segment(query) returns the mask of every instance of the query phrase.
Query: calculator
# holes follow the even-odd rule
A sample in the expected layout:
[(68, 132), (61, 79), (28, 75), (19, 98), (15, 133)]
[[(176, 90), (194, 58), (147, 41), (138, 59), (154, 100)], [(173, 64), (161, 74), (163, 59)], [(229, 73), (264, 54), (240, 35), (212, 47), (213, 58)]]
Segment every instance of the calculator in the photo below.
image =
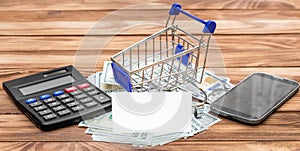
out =
[(2, 83), (4, 89), (12, 99), (16, 105), (37, 127), (44, 131), (51, 130), (77, 123), (84, 119), (85, 119), (104, 114), (111, 111), (111, 97), (87, 81), (76, 68), (70, 65), (70, 66), (63, 67), (48, 71), (43, 72)]

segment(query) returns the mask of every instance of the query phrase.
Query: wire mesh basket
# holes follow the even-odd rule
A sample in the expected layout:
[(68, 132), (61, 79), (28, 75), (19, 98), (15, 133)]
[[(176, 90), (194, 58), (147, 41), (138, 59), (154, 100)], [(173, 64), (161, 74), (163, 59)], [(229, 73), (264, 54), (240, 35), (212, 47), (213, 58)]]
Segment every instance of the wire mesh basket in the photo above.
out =
[[(182, 9), (181, 5), (174, 3), (169, 12), (169, 16), (165, 28), (154, 34), (136, 43), (111, 57), (114, 77), (116, 82), (129, 92), (136, 92), (169, 90), (181, 84), (188, 83), (186, 82), (200, 84), (203, 76), (211, 36), (214, 32), (216, 27), (216, 23), (210, 20), (206, 22)], [(176, 16), (181, 13), (199, 22), (205, 26), (199, 36), (195, 36), (184, 30), (175, 24)]]

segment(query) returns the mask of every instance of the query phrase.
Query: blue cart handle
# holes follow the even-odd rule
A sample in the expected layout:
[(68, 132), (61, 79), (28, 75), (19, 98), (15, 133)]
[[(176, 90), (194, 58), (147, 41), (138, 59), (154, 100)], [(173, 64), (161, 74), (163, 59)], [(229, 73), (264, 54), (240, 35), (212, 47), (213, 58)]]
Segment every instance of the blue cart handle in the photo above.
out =
[(169, 12), (169, 15), (179, 15), (179, 13), (181, 13), (201, 23), (205, 25), (204, 30), (203, 28), (203, 33), (214, 33), (215, 29), (216, 29), (216, 25), (215, 21), (210, 20), (206, 21), (203, 20), (197, 17), (182, 9), (181, 5), (176, 3), (174, 3), (171, 8)]

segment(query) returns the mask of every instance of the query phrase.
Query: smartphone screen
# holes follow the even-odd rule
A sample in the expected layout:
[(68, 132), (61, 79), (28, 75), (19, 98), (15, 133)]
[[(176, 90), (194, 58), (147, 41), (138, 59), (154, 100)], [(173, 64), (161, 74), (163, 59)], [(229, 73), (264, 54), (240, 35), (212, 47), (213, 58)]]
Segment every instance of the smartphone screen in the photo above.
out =
[(266, 115), (267, 113), (279, 104), (286, 100), (289, 95), (299, 88), (299, 84), (297, 82), (275, 77), (274, 76), (260, 73), (255, 73), (248, 77), (248, 78), (241, 82), (235, 87), (212, 104), (212, 107), (218, 109), (224, 113), (228, 113), (237, 117), (241, 117), (247, 119), (259, 119)]

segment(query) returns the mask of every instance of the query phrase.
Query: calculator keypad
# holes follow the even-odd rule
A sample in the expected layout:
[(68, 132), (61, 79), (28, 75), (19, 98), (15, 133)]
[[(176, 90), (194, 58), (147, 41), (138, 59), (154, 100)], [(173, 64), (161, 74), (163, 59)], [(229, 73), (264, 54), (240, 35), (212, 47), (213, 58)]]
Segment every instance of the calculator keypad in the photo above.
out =
[(26, 100), (25, 101), (26, 104), (30, 104), (36, 102), (38, 100), (35, 98), (31, 98)]
[(53, 96), (58, 96), (64, 94), (64, 91), (61, 90), (53, 92)]
[(85, 94), (82, 94), (74, 96), (77, 100), (79, 100), (87, 97), (87, 95)]
[(48, 109), (38, 112), (40, 116), (41, 114), (41, 116), (46, 115), (51, 113), (53, 112), (49, 109)]
[(78, 101), (84, 104), (89, 102), (93, 100), (94, 99), (87, 97), (89, 98), (82, 99)]
[(105, 103), (109, 101), (110, 99), (106, 96), (103, 94), (98, 94), (100, 95), (95, 95), (94, 97), (97, 101), (101, 103)]
[(56, 115), (53, 113), (43, 116), (44, 120), (50, 120), (56, 118)]
[(100, 91), (95, 88), (88, 83), (84, 83), (75, 87), (75, 86), (67, 88), (63, 90), (57, 90), (48, 94), (46, 94), (42, 95), (37, 98), (32, 98), (25, 100), (26, 105), (27, 104), (36, 112), (46, 121), (55, 119), (58, 117), (66, 116), (70, 114), (90, 108), (100, 105), (110, 100), (110, 98), (105, 95)]
[(93, 96), (93, 95), (100, 94), (100, 91), (96, 90), (92, 90), (94, 91), (87, 92), (89, 96), (90, 95)]
[(43, 101), (48, 104), (49, 103), (53, 102), (57, 99), (53, 98), (50, 98)]
[(57, 99), (61, 100), (69, 97), (69, 95), (67, 94), (63, 94), (58, 96), (57, 95)]
[(68, 93), (76, 91), (77, 89), (74, 85), (73, 87), (65, 88), (64, 91)]
[(89, 108), (95, 106), (97, 106), (97, 103), (94, 101), (87, 103), (84, 105)]
[(52, 109), (56, 112), (60, 111), (66, 108), (62, 105), (61, 105), (53, 108)]
[(75, 112), (79, 111), (84, 110), (84, 107), (81, 105), (77, 105), (79, 106), (72, 107), (72, 111)]
[(51, 108), (55, 107), (61, 104), (57, 101), (54, 102), (50, 103), (47, 105)]
[(40, 96), (40, 100), (50, 99), (48, 98), (52, 97), (48, 94), (45, 94), (45, 95)]
[(31, 103), (30, 106), (32, 107), (36, 107), (42, 105), (42, 103), (40, 102), (33, 102), (35, 103)]
[(71, 111), (67, 109), (66, 109), (62, 111), (59, 111), (58, 114), (59, 116), (63, 116), (67, 115), (71, 113)]
[(46, 109), (48, 108), (44, 105), (40, 105), (42, 106), (34, 107), (34, 109), (36, 112), (41, 111)]
[(80, 103), (76, 101), (69, 103), (66, 105), (70, 108), (75, 106), (80, 105)]
[(73, 98), (72, 98), (67, 98), (60, 101), (65, 104), (75, 101), (74, 100)]
[(80, 90), (78, 90), (76, 91), (71, 92), (69, 93), (73, 96), (78, 95), (82, 93)]
[(92, 87), (88, 87), (81, 90), (84, 90), (82, 91), (88, 92), (94, 90), (94, 88)]

